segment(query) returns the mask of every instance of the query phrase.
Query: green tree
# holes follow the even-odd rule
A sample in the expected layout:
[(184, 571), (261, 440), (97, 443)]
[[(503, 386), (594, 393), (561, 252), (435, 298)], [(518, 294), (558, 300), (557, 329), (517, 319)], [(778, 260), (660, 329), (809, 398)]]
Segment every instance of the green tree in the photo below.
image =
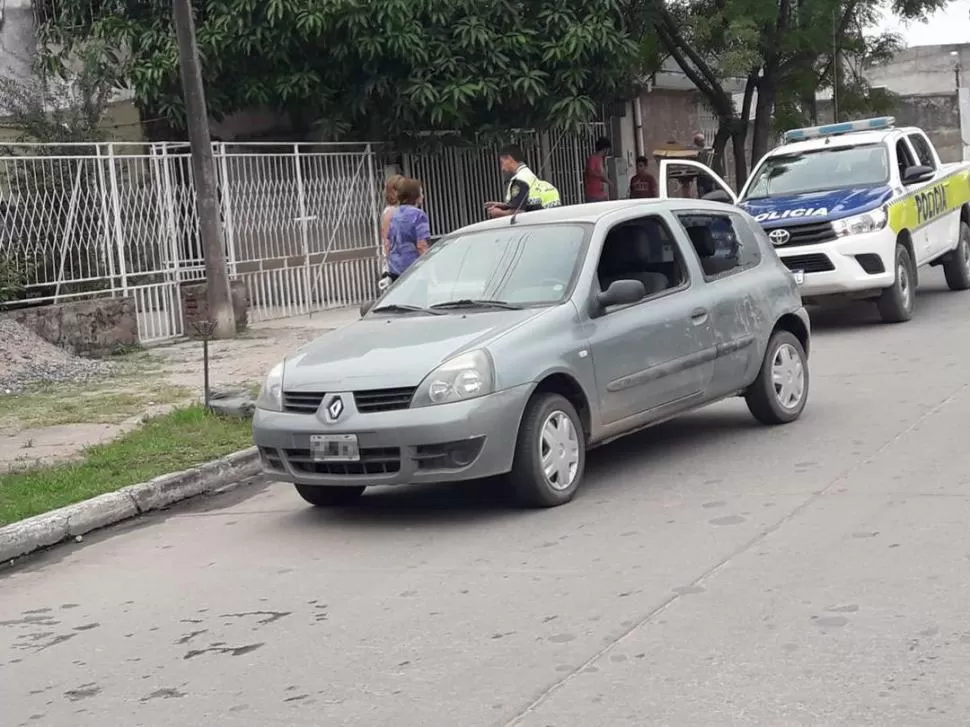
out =
[[(216, 119), (245, 108), (270, 107), (286, 112), (298, 127), (323, 119), (334, 136), (349, 134), (381, 138), (416, 130), (470, 130), (534, 126), (578, 126), (597, 114), (599, 106), (625, 94), (642, 51), (625, 25), (625, 5), (617, 0), (305, 0), (195, 0), (196, 18), (211, 113)], [(79, 0), (74, 3), (46, 0), (64, 8), (42, 26), (48, 62), (55, 66), (93, 36), (122, 51), (125, 62), (116, 83), (131, 88), (142, 111), (150, 117), (160, 116), (181, 128), (184, 118), (170, 0)]]
[[(896, 36), (871, 31), (886, 5), (880, 0), (679, 0), (674, 2), (659, 1), (654, 20), (661, 43), (696, 85), (720, 120), (714, 150), (721, 155), (728, 140), (732, 141), (736, 177), (740, 185), (747, 176), (747, 159), (754, 163), (767, 151), (775, 132), (775, 107), (783, 111), (786, 119), (810, 117), (817, 91), (832, 86), (836, 78), (854, 102), (870, 98), (861, 72), (870, 62), (890, 56), (900, 43)], [(948, 0), (894, 0), (887, 6), (894, 16), (907, 20), (919, 19), (945, 5)], [(739, 109), (725, 89), (727, 79), (743, 79), (744, 91)], [(750, 156), (746, 154), (749, 116), (754, 111)], [(852, 73), (845, 59), (853, 60)]]

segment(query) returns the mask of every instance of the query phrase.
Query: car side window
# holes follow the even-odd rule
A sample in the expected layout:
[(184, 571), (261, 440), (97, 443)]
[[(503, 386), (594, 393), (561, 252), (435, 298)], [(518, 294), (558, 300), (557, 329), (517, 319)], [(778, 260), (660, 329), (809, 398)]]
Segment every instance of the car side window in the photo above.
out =
[(677, 214), (677, 218), (691, 242), (698, 257), (706, 280), (710, 281), (726, 277), (757, 266), (761, 260), (761, 250), (756, 238), (740, 218), (733, 214), (700, 212), (686, 212)]
[(917, 133), (913, 133), (908, 136), (911, 145), (917, 156), (919, 164), (925, 166), (929, 167), (935, 170), (936, 166), (932, 151), (927, 140), (922, 134)]
[(903, 178), (907, 169), (916, 165), (908, 146), (904, 139), (899, 139), (895, 146), (900, 179)]
[(601, 291), (606, 291), (613, 282), (620, 280), (638, 280), (644, 284), (647, 300), (687, 285), (689, 279), (679, 245), (662, 218), (651, 216), (622, 222), (610, 229), (604, 242), (597, 268), (597, 279)]

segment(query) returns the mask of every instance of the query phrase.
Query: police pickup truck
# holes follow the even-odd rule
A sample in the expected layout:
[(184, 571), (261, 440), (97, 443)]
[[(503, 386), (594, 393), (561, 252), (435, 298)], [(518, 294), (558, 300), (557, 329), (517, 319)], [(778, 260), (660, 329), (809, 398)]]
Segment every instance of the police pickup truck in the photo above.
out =
[(787, 131), (782, 144), (762, 157), (738, 195), (709, 169), (693, 161), (660, 162), (660, 196), (666, 196), (672, 167), (692, 167), (698, 176), (706, 175), (717, 187), (705, 197), (737, 204), (758, 220), (783, 262), (792, 272), (807, 303), (834, 296), (875, 301), (884, 322), (903, 322), (912, 317), (920, 268), (925, 265), (942, 266), (950, 290), (970, 289), (970, 163), (942, 163), (929, 138), (918, 128), (897, 128), (891, 116)]

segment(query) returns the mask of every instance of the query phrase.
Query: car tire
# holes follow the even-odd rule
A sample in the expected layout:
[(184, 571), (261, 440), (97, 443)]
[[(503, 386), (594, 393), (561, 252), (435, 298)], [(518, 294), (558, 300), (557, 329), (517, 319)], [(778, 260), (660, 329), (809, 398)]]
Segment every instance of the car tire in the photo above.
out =
[(304, 501), (316, 507), (338, 507), (352, 504), (358, 500), (365, 490), (365, 486), (327, 486), (305, 485), (296, 484), (295, 488)]
[(883, 291), (877, 302), (879, 312), (884, 322), (891, 323), (899, 323), (908, 321), (912, 318), (915, 301), (915, 267), (911, 256), (904, 245), (897, 244), (895, 252), (895, 277), (893, 285)]
[(553, 507), (567, 503), (573, 498), (583, 479), (586, 453), (585, 438), (582, 422), (574, 406), (563, 396), (552, 393), (538, 393), (532, 397), (527, 405), (520, 425), (512, 467), (509, 478), (516, 500), (526, 507)]
[(970, 225), (961, 220), (959, 228), (959, 239), (957, 247), (947, 257), (943, 264), (946, 283), (951, 290), (960, 291), (970, 289)]
[(774, 333), (769, 341), (758, 377), (746, 393), (745, 398), (749, 410), (756, 420), (767, 425), (789, 424), (800, 416), (806, 404), (809, 391), (809, 371), (805, 351), (800, 341), (790, 332), (782, 330)]

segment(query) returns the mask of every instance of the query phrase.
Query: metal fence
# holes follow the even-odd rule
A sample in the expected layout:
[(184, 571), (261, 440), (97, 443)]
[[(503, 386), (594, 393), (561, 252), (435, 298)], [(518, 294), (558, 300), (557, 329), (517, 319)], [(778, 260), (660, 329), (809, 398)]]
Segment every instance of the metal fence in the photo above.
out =
[[(130, 296), (135, 299), (140, 340), (145, 343), (167, 340), (184, 334), (180, 286), (204, 280), (205, 266), (195, 206), (195, 192), (188, 145), (172, 142), (151, 144), (123, 143), (19, 146), (0, 156), (0, 286), (13, 270), (25, 293), (0, 305), (61, 301), (94, 296)], [(384, 166), (390, 157), (377, 143), (292, 144), (288, 143), (214, 144), (229, 276), (246, 284), (252, 322), (359, 303), (373, 295), (380, 264), (378, 220), (382, 205)], [(496, 147), (479, 145), (402, 156), (404, 174), (422, 179), (434, 235), (439, 235), (484, 218), (484, 202), (503, 194)], [(523, 133), (516, 136), (536, 172), (559, 187), (564, 203), (580, 202), (583, 162), (596, 136), (606, 134), (606, 124), (595, 124), (579, 135)]]
[[(484, 203), (491, 200), (500, 201), (504, 195), (503, 176), (498, 164), (499, 144), (445, 146), (433, 152), (402, 155), (402, 174), (423, 180), (426, 206), (434, 235), (439, 235), (486, 218)], [(609, 123), (592, 123), (578, 133), (522, 131), (509, 135), (507, 143), (514, 143), (521, 148), (531, 169), (558, 188), (563, 204), (577, 204), (583, 201), (582, 176), (586, 158), (592, 151), (597, 137), (610, 136)]]

